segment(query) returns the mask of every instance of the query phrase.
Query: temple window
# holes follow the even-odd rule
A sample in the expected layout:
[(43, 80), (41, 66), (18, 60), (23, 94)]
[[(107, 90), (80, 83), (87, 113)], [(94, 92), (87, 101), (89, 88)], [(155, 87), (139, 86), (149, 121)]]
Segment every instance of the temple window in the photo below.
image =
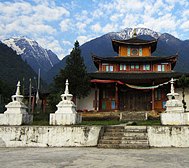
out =
[(142, 47), (136, 47), (138, 46), (134, 47), (136, 46), (131, 46), (130, 48), (130, 45), (127, 49), (127, 55), (130, 56), (142, 56)]
[(143, 70), (148, 70), (146, 71), (150, 70), (150, 64), (148, 63), (144, 63), (143, 66)]
[(158, 71), (165, 71), (165, 65), (163, 64), (159, 65), (158, 66)]
[(130, 67), (131, 70), (139, 70), (139, 64), (137, 63), (133, 64), (131, 64)]
[(113, 72), (115, 68), (116, 67), (112, 64), (106, 63), (102, 63), (102, 71)]
[(120, 65), (120, 71), (128, 70), (127, 69), (127, 68), (126, 64), (122, 63)]

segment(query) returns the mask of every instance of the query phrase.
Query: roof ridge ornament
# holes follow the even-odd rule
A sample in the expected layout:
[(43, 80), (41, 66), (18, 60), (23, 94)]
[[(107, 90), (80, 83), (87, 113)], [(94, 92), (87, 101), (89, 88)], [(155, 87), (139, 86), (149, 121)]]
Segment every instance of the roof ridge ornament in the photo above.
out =
[(136, 28), (134, 28), (134, 38), (136, 38), (137, 37)]

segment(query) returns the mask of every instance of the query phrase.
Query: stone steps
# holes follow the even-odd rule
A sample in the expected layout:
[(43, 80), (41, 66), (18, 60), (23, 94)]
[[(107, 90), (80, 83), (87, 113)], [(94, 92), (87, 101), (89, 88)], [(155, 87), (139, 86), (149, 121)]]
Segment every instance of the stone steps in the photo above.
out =
[(144, 144), (136, 144), (138, 145), (134, 144), (120, 144), (119, 147), (121, 149), (149, 149), (149, 146)]
[(99, 141), (98, 146), (96, 147), (103, 148), (112, 148), (133, 149), (131, 148), (135, 149), (139, 148), (140, 149), (145, 148), (143, 149), (149, 148), (147, 133), (147, 130), (145, 126), (109, 126), (107, 127), (106, 128), (104, 134)]
[(147, 120), (147, 117), (148, 111), (137, 111), (133, 112), (125, 111), (123, 112), (121, 112), (120, 115), (120, 120), (129, 121), (134, 121)]

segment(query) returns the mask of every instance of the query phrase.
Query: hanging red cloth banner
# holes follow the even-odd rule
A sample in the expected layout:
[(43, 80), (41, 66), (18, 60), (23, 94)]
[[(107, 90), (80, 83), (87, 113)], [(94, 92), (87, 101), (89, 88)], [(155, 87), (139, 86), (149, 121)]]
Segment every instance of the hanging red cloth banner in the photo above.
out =
[[(90, 81), (93, 83), (118, 83), (123, 85), (124, 84), (129, 87), (135, 89), (139, 89), (143, 90), (150, 89), (155, 89), (161, 86), (166, 85), (170, 82), (170, 81), (162, 83), (163, 84), (159, 84), (154, 86), (140, 86), (132, 85), (125, 83), (122, 82), (118, 80), (99, 80), (95, 79)], [(174, 81), (176, 81), (179, 79), (174, 79)]]
[(90, 81), (93, 83), (118, 83), (123, 85), (124, 83), (120, 81), (116, 80), (97, 80), (95, 79)]

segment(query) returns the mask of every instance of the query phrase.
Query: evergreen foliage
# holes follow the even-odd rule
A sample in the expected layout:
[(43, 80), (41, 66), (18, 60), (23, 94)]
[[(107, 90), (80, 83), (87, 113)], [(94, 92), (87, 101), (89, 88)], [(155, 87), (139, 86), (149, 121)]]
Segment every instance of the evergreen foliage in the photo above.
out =
[(51, 84), (52, 94), (52, 102), (56, 102), (59, 98), (56, 96), (60, 96), (60, 94), (64, 92), (65, 86), (65, 82), (67, 78), (69, 82), (69, 91), (72, 95), (73, 93), (74, 98), (83, 98), (87, 96), (90, 92), (90, 79), (87, 74), (86, 68), (83, 57), (81, 55), (81, 50), (79, 47), (79, 43), (77, 40), (74, 45), (74, 47), (70, 54), (67, 58), (66, 61), (66, 65), (65, 69), (60, 69), (60, 73), (53, 79), (53, 83)]
[(177, 83), (178, 83), (178, 86), (182, 88), (182, 97), (183, 99), (182, 100), (184, 111), (186, 111), (187, 105), (186, 107), (185, 96), (185, 88), (189, 86), (189, 79), (187, 78), (185, 78), (187, 77), (183, 74), (179, 79)]
[(11, 97), (14, 93), (15, 89), (14, 91), (15, 87), (14, 89), (13, 85), (7, 83), (2, 81), (0, 77), (0, 94), (1, 108), (0, 106), (1, 110), (0, 111), (5, 111), (5, 105), (11, 101)]

